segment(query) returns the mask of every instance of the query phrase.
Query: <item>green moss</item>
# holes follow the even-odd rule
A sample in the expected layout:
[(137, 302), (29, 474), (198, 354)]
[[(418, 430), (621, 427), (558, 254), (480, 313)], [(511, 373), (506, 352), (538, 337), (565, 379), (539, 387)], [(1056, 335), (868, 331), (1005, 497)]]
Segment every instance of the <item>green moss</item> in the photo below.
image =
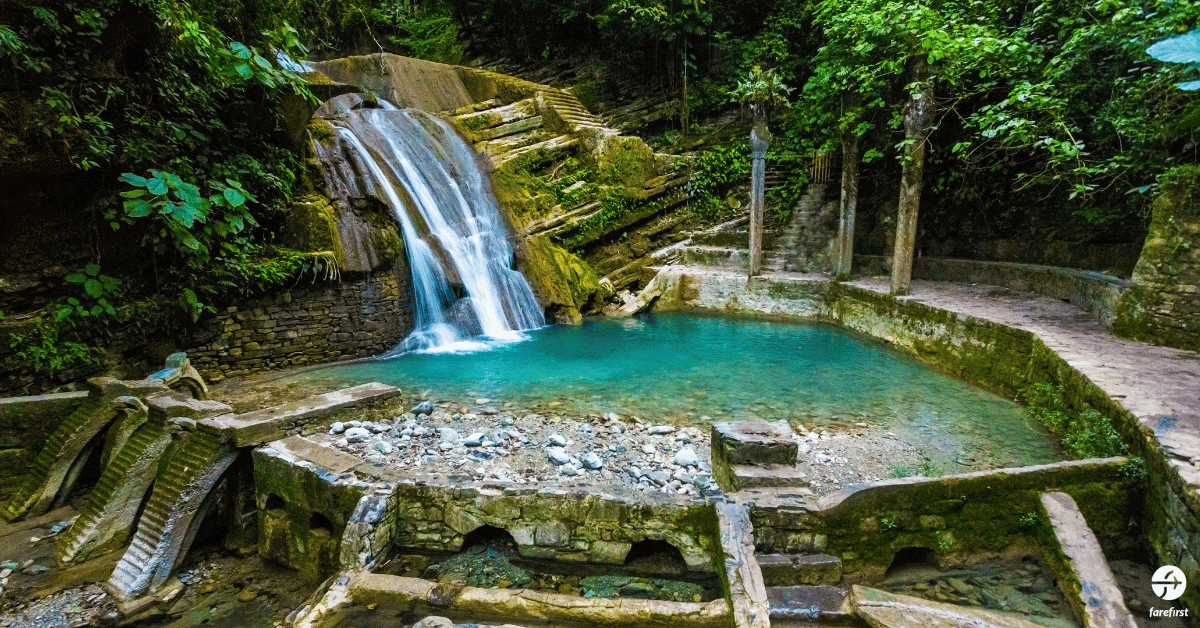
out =
[(647, 181), (654, 176), (655, 157), (651, 148), (638, 137), (610, 136), (603, 143), (599, 149), (596, 161), (596, 168), (600, 178), (600, 183), (612, 186), (619, 186), (631, 191), (643, 190)]
[(531, 173), (531, 168), (540, 163), (536, 156), (529, 158), (518, 158), (505, 163), (494, 171), (492, 175), (493, 188), (499, 204), (506, 213), (510, 223), (518, 227), (545, 216), (557, 202), (557, 198), (552, 188), (541, 178)]
[(285, 227), (281, 235), (281, 244), (286, 247), (305, 252), (333, 251), (340, 265), (346, 261), (338, 236), (336, 210), (324, 196), (312, 195), (298, 200), (292, 205), (287, 215)]
[(556, 306), (581, 312), (592, 300), (599, 289), (599, 279), (594, 271), (585, 261), (552, 243), (546, 236), (530, 237), (518, 247), (516, 268), (526, 277), (543, 307), (551, 308)]
[(327, 122), (318, 118), (313, 118), (308, 125), (308, 130), (312, 138), (324, 146), (328, 146), (333, 142), (335, 135), (333, 127)]

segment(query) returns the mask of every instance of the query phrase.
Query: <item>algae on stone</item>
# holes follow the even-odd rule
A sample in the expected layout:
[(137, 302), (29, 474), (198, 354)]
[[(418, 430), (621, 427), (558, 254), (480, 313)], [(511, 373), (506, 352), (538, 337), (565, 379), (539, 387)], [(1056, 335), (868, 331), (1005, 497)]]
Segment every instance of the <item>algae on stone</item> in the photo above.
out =
[(551, 242), (549, 238), (542, 236), (534, 236), (519, 244), (516, 253), (516, 267), (526, 278), (543, 308), (551, 312), (559, 322), (579, 323), (582, 317), (581, 313), (595, 298), (600, 289), (599, 280), (594, 270), (581, 259)]

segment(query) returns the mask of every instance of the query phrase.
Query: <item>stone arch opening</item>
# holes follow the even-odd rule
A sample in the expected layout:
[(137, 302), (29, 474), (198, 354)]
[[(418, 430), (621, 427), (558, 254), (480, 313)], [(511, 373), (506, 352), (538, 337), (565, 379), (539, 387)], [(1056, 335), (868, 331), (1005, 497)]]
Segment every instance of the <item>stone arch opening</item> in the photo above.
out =
[(474, 546), (481, 546), (490, 547), (501, 550), (511, 550), (516, 551), (518, 546), (513, 536), (507, 531), (502, 528), (489, 525), (483, 525), (464, 536), (462, 546), (464, 550)]
[(334, 526), (332, 521), (324, 514), (317, 512), (312, 512), (308, 525), (310, 531), (317, 532), (323, 532), (332, 535), (334, 531)]
[(926, 547), (905, 547), (895, 553), (893, 560), (885, 573), (885, 577), (894, 573), (910, 567), (922, 565), (936, 566), (936, 554), (934, 550)]
[(70, 465), (61, 484), (55, 494), (49, 509), (54, 509), (67, 505), (76, 496), (90, 491), (99, 479), (103, 470), (102, 461), (106, 432), (102, 429), (92, 437), (80, 453)]
[(687, 565), (680, 550), (666, 540), (648, 539), (644, 540), (633, 543), (624, 561), (625, 569), (631, 573), (669, 576), (678, 577), (686, 573)]
[(264, 506), (264, 510), (283, 510), (286, 508), (286, 504), (284, 500), (280, 495), (273, 493), (268, 493)]

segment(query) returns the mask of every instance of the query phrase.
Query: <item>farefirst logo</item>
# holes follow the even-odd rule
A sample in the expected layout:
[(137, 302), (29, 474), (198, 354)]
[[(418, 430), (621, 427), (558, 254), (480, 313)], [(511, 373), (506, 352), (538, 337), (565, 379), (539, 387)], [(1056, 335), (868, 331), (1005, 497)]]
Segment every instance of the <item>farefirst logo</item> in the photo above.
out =
[[(1186, 589), (1187, 581), (1185, 574), (1178, 567), (1170, 565), (1161, 566), (1152, 576), (1151, 583), (1153, 592), (1159, 597), (1166, 601), (1175, 600), (1182, 596)], [(1180, 609), (1172, 608), (1162, 609), (1150, 608), (1150, 617), (1189, 617), (1187, 608)]]

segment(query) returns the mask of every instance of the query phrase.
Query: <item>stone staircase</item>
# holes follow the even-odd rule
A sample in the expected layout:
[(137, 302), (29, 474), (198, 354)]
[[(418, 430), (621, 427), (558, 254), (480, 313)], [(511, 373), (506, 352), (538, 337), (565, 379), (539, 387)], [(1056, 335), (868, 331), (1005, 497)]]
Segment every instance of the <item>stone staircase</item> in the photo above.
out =
[[(763, 262), (763, 272), (797, 271), (801, 272), (828, 271), (831, 267), (829, 241), (828, 218), (823, 200), (827, 184), (810, 184), (806, 193), (797, 203), (787, 224), (776, 239), (772, 247), (764, 251)], [(836, 222), (832, 234), (836, 238)]]
[(106, 586), (119, 599), (136, 599), (162, 586), (183, 556), (203, 519), (203, 513), (211, 503), (211, 490), (237, 456), (238, 450), (217, 436), (201, 431), (192, 431), (172, 457), (166, 470), (158, 475), (150, 499), (138, 521), (137, 530), (127, 550), (118, 563)]
[[(494, 183), (502, 189), (510, 177), (521, 182), (520, 195), (535, 187), (537, 210), (512, 217), (523, 237), (545, 236), (568, 250), (582, 251), (613, 234), (635, 225), (652, 236), (665, 232), (687, 219), (686, 212), (679, 212), (687, 198), (686, 173), (673, 171), (672, 156), (656, 154), (637, 137), (623, 136), (585, 108), (577, 98), (563, 90), (507, 77), (509, 98), (490, 98), (446, 113), (460, 131), (495, 167)], [(636, 280), (650, 260), (648, 255), (593, 258), (595, 269), (618, 289)], [(503, 200), (504, 189), (497, 190)]]

